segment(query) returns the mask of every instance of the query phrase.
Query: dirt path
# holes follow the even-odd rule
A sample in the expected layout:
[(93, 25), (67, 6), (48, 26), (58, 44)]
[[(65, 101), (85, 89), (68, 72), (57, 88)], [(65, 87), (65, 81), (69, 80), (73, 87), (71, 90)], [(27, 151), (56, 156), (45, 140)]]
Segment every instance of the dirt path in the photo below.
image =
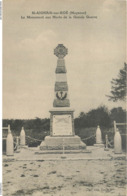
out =
[(3, 162), (3, 196), (28, 196), (30, 195), (35, 196), (69, 196), (73, 195), (76, 196), (125, 196), (126, 194), (125, 190), (126, 180), (125, 159), (118, 160), (74, 160), (70, 161), (66, 160), (62, 161), (21, 161)]

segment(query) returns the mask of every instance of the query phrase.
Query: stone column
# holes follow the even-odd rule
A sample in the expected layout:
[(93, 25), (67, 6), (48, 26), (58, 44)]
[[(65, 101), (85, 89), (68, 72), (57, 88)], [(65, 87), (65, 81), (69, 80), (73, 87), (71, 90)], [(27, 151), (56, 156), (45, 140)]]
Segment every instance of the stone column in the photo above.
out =
[(25, 146), (25, 132), (23, 126), (22, 129), (20, 133), (20, 144), (21, 146)]
[(122, 145), (121, 136), (118, 129), (117, 128), (114, 138), (114, 153), (118, 154), (122, 153)]
[(15, 155), (14, 154), (14, 149), (13, 138), (10, 128), (10, 126), (9, 126), (7, 138), (6, 143), (6, 155), (9, 156)]
[(58, 57), (57, 61), (57, 65), (55, 73), (56, 73), (55, 91), (55, 96), (53, 104), (53, 107), (70, 107), (70, 103), (68, 95), (68, 88), (66, 72), (68, 71), (66, 69), (64, 57), (67, 55), (68, 51), (69, 50), (62, 45), (64, 44), (59, 44), (54, 50), (54, 54)]

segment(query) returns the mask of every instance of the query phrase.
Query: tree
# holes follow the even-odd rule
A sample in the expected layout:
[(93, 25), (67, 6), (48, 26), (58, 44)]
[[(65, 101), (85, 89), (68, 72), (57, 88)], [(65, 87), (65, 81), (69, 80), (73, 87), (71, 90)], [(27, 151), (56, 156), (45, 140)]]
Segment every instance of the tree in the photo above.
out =
[(111, 109), (110, 113), (110, 117), (112, 122), (115, 121), (118, 123), (122, 123), (126, 122), (126, 111), (121, 108), (123, 107), (119, 107)]
[(93, 109), (89, 111), (89, 112), (85, 114), (84, 112), (81, 112), (78, 118), (75, 119), (75, 122), (74, 120), (76, 131), (78, 128), (79, 132), (81, 128), (96, 127), (99, 125), (107, 128), (111, 126), (110, 112), (109, 112), (107, 107), (103, 105), (97, 108), (98, 109)]
[(109, 96), (109, 101), (111, 101), (111, 100), (115, 102), (119, 100), (125, 101), (126, 99), (126, 81), (127, 69), (127, 65), (125, 62), (124, 64), (124, 68), (119, 71), (119, 73), (118, 78), (112, 79), (111, 84), (112, 84), (111, 91), (110, 91), (112, 95), (107, 95), (108, 98)]
[(79, 117), (80, 118), (86, 117), (85, 116), (86, 114), (84, 112), (80, 112)]
[(93, 109), (88, 112), (86, 116), (87, 127), (97, 127), (97, 125), (99, 125), (103, 127), (106, 127), (107, 128), (111, 126), (111, 121), (109, 111), (107, 107), (103, 105), (103, 106), (98, 107), (97, 109)]

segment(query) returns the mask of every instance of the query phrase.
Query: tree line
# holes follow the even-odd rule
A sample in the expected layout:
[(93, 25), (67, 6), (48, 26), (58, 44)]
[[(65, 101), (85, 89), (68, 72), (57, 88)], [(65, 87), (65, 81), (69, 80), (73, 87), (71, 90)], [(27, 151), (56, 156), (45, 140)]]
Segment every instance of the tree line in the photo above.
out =
[(91, 110), (87, 113), (81, 112), (78, 118), (75, 119), (75, 125), (76, 129), (78, 127), (80, 128), (85, 127), (83, 128), (92, 127), (97, 127), (95, 126), (100, 125), (102, 127), (109, 128), (113, 127), (113, 122), (115, 121), (121, 123), (127, 122), (126, 121), (126, 111), (121, 108), (123, 107), (114, 108), (110, 110), (105, 106), (101, 106), (99, 107)]
[[(107, 128), (113, 127), (113, 123), (114, 119), (116, 122), (126, 122), (126, 111), (120, 107), (114, 108), (110, 110), (105, 106), (101, 106), (95, 109), (91, 109), (88, 113), (82, 112), (81, 111), (78, 117), (74, 119), (74, 122), (75, 128), (79, 128), (78, 129), (82, 128), (97, 127), (97, 125), (101, 125), (99, 126)], [(41, 132), (49, 132), (50, 128), (50, 119), (48, 118), (42, 119), (37, 117), (34, 119), (27, 119), (29, 120), (23, 119), (3, 119), (3, 127), (9, 126), (7, 125), (10, 124), (12, 132), (13, 131), (15, 131), (15, 133), (19, 133), (21, 131), (21, 127), (24, 127), (25, 130), (32, 130), (32, 131), (37, 133), (37, 134)]]

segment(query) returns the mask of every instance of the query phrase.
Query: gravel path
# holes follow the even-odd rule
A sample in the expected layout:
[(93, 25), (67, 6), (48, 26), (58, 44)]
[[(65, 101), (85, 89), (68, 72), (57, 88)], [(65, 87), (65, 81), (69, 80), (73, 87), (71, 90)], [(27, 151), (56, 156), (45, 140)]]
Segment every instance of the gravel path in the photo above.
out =
[(79, 196), (126, 196), (126, 190), (125, 192), (126, 182), (126, 164), (125, 157), (120, 158), (116, 157), (111, 159), (103, 160), (84, 160), (54, 160), (50, 161), (46, 160), (24, 161), (17, 161), (15, 160), (11, 161), (7, 160), (7, 159), (3, 161), (3, 196), (44, 196), (72, 196), (70, 195)]

